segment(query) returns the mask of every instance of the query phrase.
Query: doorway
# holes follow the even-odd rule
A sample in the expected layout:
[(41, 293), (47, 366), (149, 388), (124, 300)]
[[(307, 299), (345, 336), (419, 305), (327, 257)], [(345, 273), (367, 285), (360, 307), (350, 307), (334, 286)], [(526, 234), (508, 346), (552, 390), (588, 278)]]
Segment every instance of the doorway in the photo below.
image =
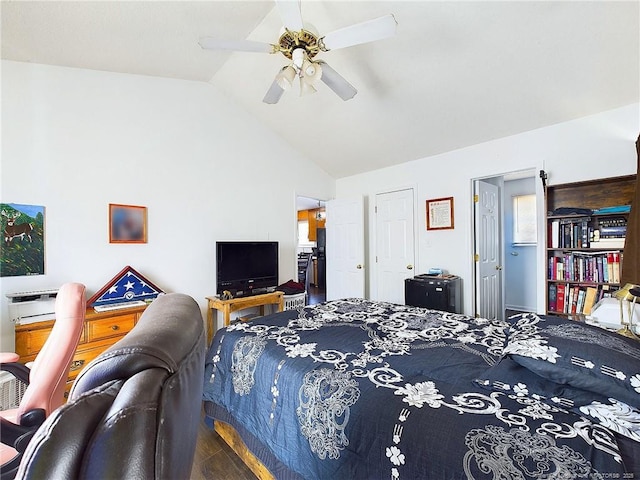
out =
[(297, 281), (305, 286), (307, 294), (306, 304), (311, 305), (324, 302), (326, 298), (326, 232), (325, 228), (326, 216), (326, 202), (316, 198), (296, 196), (297, 224), (297, 243), (296, 247), (297, 275)]
[(492, 319), (504, 319), (508, 311), (535, 311), (541, 295), (538, 289), (540, 275), (537, 267), (540, 256), (540, 249), (537, 245), (543, 245), (544, 232), (540, 231), (539, 218), (545, 217), (539, 213), (534, 221), (537, 227), (536, 242), (525, 245), (515, 243), (513, 235), (515, 213), (512, 207), (514, 196), (532, 194), (536, 196), (536, 207), (543, 208), (544, 193), (542, 188), (538, 189), (535, 182), (535, 170), (531, 170), (512, 172), (492, 177), (479, 178), (472, 180), (473, 196), (473, 245), (474, 253), (473, 298), (474, 314), (480, 317)]

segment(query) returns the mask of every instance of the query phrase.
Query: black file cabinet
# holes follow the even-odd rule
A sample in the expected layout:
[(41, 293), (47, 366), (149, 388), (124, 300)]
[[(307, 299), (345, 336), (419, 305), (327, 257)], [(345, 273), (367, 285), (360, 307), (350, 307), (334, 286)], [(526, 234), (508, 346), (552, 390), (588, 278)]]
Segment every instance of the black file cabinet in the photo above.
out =
[(462, 299), (461, 278), (454, 275), (435, 275), (423, 274), (405, 280), (405, 304), (407, 305), (445, 311), (453, 313), (462, 313)]

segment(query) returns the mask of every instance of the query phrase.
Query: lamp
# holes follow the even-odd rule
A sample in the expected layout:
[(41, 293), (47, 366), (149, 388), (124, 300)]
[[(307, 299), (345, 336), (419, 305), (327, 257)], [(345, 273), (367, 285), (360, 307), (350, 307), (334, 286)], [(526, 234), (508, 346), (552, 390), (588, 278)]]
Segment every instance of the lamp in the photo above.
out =
[(280, 71), (276, 77), (276, 81), (279, 86), (284, 90), (288, 90), (292, 85), (294, 79), (296, 75), (296, 72), (293, 66), (287, 66)]
[[(640, 339), (633, 331), (633, 316), (635, 309), (635, 304), (638, 297), (640, 297), (640, 287), (629, 283), (627, 283), (620, 289), (615, 292), (614, 295), (620, 302), (620, 321), (623, 327), (616, 332), (621, 335), (638, 340)], [(623, 302), (627, 301), (628, 318), (628, 322), (624, 322)]]
[(322, 69), (319, 64), (310, 62), (308, 59), (305, 59), (300, 70), (300, 96), (310, 93), (314, 93), (317, 91), (316, 86), (322, 75)]
[(301, 77), (300, 80), (300, 96), (303, 96), (308, 94), (315, 93), (317, 90), (312, 83), (308, 81), (305, 77)]

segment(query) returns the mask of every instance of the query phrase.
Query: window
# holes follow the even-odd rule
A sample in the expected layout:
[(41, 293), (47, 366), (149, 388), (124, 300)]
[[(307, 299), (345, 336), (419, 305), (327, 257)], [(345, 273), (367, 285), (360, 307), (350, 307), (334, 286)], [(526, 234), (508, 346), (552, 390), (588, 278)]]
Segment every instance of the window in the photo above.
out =
[(308, 238), (309, 234), (309, 225), (308, 221), (298, 221), (298, 247), (311, 247), (315, 246), (313, 242), (310, 242)]
[(537, 240), (536, 200), (536, 194), (529, 194), (527, 195), (519, 195), (513, 196), (513, 243), (517, 245), (535, 245)]

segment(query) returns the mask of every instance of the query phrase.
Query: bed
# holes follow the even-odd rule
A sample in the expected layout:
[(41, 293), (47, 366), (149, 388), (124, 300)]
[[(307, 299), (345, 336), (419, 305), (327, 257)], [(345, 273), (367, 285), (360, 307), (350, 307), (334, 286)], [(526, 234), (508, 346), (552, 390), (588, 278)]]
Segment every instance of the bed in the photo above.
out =
[(269, 315), (249, 322), (234, 324), (217, 332), (207, 352), (204, 383), (204, 407), (208, 422), (242, 438), (242, 447), (251, 452), (258, 476), (282, 479), (507, 479), (640, 478), (640, 342), (585, 324), (556, 317), (521, 314), (500, 321), (362, 299), (343, 299)]

